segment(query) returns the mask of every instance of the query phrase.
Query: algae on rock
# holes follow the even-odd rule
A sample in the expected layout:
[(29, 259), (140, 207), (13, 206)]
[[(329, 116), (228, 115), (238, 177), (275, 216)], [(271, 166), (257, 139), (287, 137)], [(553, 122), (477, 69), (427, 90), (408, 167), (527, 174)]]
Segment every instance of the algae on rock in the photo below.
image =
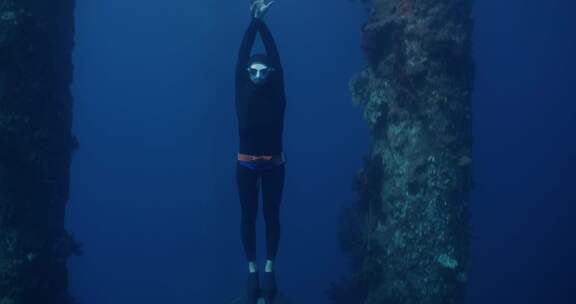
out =
[(66, 258), (71, 254), (80, 252), (79, 246), (64, 228), (65, 207), (68, 197), (70, 156), (77, 142), (71, 133), (72, 115), (72, 99), (69, 88), (72, 74), (71, 53), (73, 42), (73, 0), (38, 1), (34, 0), (0, 0), (0, 304), (64, 304), (73, 302), (67, 291), (67, 279)]
[[(364, 0), (370, 18), (363, 28), (363, 46), (369, 66), (351, 79), (350, 86), (355, 104), (363, 106), (365, 119), (370, 129), (371, 141), (364, 167), (355, 177), (354, 185), (359, 198), (343, 215), (341, 234), (346, 236), (342, 245), (353, 258), (351, 281), (333, 287), (329, 292), (333, 303), (400, 304), (447, 304), (462, 303), (469, 262), (469, 194), (472, 185), (471, 174), (471, 94), (473, 87), (474, 66), (471, 54), (472, 21), (471, 16), (472, 0)], [(353, 236), (349, 235), (350, 222), (358, 223)], [(350, 239), (356, 239), (352, 246)]]

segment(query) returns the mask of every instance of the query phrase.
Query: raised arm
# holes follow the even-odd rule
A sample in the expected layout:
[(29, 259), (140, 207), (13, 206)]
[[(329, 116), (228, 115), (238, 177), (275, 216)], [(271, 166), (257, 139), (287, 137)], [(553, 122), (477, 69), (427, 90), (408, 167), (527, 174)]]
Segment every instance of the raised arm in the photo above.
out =
[(272, 34), (265, 22), (261, 22), (261, 24), (258, 28), (264, 45), (267, 53), (267, 55), (270, 59), (274, 67), (279, 70), (282, 70), (282, 67), (280, 57), (277, 46)]
[(248, 28), (245, 33), (239, 50), (236, 69), (236, 79), (237, 81), (241, 79), (242, 75), (246, 75), (245, 69), (250, 59), (251, 50), (252, 50), (258, 30), (261, 25), (262, 21), (256, 18), (252, 18)]

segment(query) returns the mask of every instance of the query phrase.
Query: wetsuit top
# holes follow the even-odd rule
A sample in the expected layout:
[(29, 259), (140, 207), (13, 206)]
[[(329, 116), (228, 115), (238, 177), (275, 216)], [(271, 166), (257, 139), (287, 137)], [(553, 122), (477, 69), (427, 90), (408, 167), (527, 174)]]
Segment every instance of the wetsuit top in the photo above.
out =
[[(235, 79), (236, 94), (235, 99), (240, 143), (239, 152), (244, 154), (257, 155), (269, 155), (280, 154), (283, 149), (283, 126), (285, 107), (286, 102), (284, 88), (283, 72), (278, 51), (273, 37), (266, 24), (261, 20), (253, 18), (245, 34), (239, 51)], [(261, 62), (274, 69), (269, 73), (268, 77), (264, 83), (257, 85), (251, 81), (247, 69), (255, 61)], [(260, 33), (267, 55), (251, 57), (251, 51), (258, 31)]]

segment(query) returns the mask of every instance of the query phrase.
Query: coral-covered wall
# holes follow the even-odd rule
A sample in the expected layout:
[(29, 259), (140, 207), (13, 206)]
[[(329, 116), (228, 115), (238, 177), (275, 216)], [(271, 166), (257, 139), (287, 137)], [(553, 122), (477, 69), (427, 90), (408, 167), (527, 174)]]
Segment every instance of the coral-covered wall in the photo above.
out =
[(472, 20), (471, 15), (472, 0), (374, 0), (365, 2), (370, 18), (363, 28), (363, 47), (369, 66), (352, 79), (351, 86), (355, 103), (364, 107), (364, 117), (370, 128), (371, 146), (363, 168), (356, 177), (354, 183), (358, 196), (357, 202), (343, 213), (341, 232), (342, 248), (353, 257), (353, 273), (349, 281), (344, 282), (330, 290), (333, 303), (445, 304), (462, 303), (469, 262), (469, 194), (471, 187), (471, 101), (474, 70), (471, 49)]
[(73, 0), (38, 1), (34, 0), (0, 0), (0, 304), (64, 304), (72, 301), (67, 292), (67, 279), (66, 258), (73, 253), (78, 253), (79, 247), (70, 235), (64, 229), (65, 206), (68, 199), (69, 169), (71, 154), (77, 143), (71, 133), (72, 113), (72, 99), (69, 88), (72, 73), (71, 52), (73, 45)]

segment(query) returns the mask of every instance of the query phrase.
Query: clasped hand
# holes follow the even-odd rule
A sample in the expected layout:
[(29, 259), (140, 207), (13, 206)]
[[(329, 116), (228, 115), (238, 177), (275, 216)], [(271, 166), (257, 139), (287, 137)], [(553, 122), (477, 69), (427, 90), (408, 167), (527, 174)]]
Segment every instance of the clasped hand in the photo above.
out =
[(255, 18), (262, 19), (265, 15), (268, 10), (275, 1), (271, 1), (267, 3), (265, 2), (268, 0), (253, 0), (251, 6), (250, 4), (250, 9), (253, 17)]

